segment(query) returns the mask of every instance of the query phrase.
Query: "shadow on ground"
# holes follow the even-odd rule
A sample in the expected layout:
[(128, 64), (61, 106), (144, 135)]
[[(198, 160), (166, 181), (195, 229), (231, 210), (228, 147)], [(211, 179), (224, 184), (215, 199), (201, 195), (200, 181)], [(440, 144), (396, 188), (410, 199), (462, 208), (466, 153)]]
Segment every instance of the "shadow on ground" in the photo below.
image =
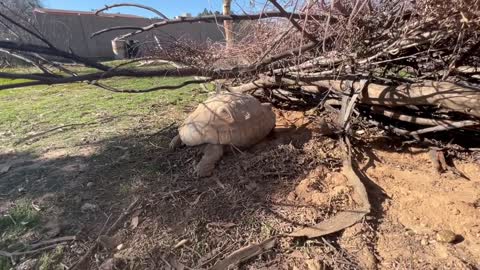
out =
[[(304, 127), (271, 135), (267, 140), (246, 151), (230, 148), (217, 167), (213, 177), (198, 179), (193, 174), (194, 165), (201, 157), (201, 148), (183, 148), (171, 153), (166, 147), (176, 132), (173, 127), (153, 135), (132, 135), (110, 138), (104, 141), (61, 149), (51, 149), (43, 154), (21, 153), (9, 153), (0, 156), (0, 163), (8, 168), (0, 176), (0, 211), (7, 212), (12, 203), (20, 198), (26, 198), (41, 209), (42, 226), (55, 228), (52, 234), (37, 233), (24, 241), (29, 242), (66, 235), (81, 235), (82, 243), (69, 245), (63, 264), (71, 265), (83, 254), (104, 228), (109, 226), (135, 198), (141, 198), (141, 206), (134, 212), (140, 222), (133, 229), (128, 219), (117, 232), (126, 248), (118, 252), (122, 256), (136, 261), (138, 269), (154, 269), (164, 263), (164, 257), (170, 254), (175, 256), (177, 260), (196, 269), (209, 266), (224, 255), (248, 243), (257, 242), (277, 233), (291, 231), (294, 227), (315, 224), (335, 212), (335, 206), (320, 210), (318, 205), (296, 202), (291, 197), (296, 185), (312, 170), (319, 167), (338, 171), (341, 163), (335, 140), (325, 137), (313, 137), (311, 130)], [(172, 247), (183, 239), (188, 239), (188, 249), (179, 250)], [(100, 250), (104, 259), (111, 256), (110, 252)]]

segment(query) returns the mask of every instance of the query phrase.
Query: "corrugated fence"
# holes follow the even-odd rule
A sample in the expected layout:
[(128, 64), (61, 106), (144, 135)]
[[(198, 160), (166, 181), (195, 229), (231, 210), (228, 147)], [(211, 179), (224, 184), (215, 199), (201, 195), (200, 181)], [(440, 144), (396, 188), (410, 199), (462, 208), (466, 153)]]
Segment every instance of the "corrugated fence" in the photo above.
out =
[[(91, 34), (102, 29), (117, 26), (132, 26), (143, 27), (156, 21), (140, 17), (110, 14), (103, 16), (96, 16), (90, 12), (80, 12), (76, 13), (71, 11), (66, 12), (42, 9), (36, 9), (34, 12), (36, 28), (53, 44), (60, 49), (68, 51), (71, 50), (75, 53), (80, 56), (92, 58), (114, 58), (111, 40), (120, 35), (131, 31), (125, 30), (118, 30), (106, 33), (90, 39)], [(217, 41), (224, 41), (224, 36), (221, 27), (214, 23), (193, 23), (189, 24), (182, 24), (168, 25), (153, 31), (137, 35), (132, 38), (143, 44), (150, 42), (155, 42), (155, 37), (161, 41), (171, 40), (172, 38), (186, 38), (196, 42)]]

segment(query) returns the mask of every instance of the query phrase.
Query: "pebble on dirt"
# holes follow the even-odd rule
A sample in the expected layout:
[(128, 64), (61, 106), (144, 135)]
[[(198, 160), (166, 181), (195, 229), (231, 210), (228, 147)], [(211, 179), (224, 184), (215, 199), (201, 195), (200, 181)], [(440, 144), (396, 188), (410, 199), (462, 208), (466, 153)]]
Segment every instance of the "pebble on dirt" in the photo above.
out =
[(97, 208), (98, 207), (94, 204), (88, 203), (86, 203), (82, 205), (81, 210), (83, 212), (91, 211), (95, 211)]
[(453, 232), (449, 230), (442, 230), (436, 233), (436, 240), (440, 242), (447, 243), (452, 243), (456, 241), (458, 236), (458, 235)]

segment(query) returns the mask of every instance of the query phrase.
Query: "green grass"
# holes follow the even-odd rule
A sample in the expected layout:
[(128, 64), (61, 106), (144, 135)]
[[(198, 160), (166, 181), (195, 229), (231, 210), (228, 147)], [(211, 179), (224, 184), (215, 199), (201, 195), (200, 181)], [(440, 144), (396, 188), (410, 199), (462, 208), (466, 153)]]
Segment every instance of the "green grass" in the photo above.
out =
[(17, 234), (22, 232), (28, 229), (33, 227), (38, 224), (39, 218), (38, 212), (33, 209), (30, 201), (26, 200), (19, 200), (16, 204), (8, 213), (0, 218), (0, 232), (8, 234)]
[[(199, 85), (192, 84), (173, 90), (161, 90), (145, 93), (115, 93), (84, 83), (73, 83), (60, 85), (27, 87), (0, 91), (0, 146), (13, 148), (24, 147), (42, 147), (54, 141), (61, 141), (68, 145), (78, 143), (81, 139), (77, 131), (81, 128), (85, 131), (83, 135), (88, 134), (101, 123), (105, 130), (110, 130), (102, 137), (117, 135), (137, 122), (131, 118), (140, 116), (160, 119), (163, 112), (173, 109), (180, 112), (186, 106), (197, 103), (205, 98), (205, 94), (200, 89)], [(170, 77), (136, 78), (119, 77), (102, 80), (102, 83), (124, 90), (139, 90), (162, 86), (178, 85), (193, 78), (187, 77)], [(18, 145), (22, 139), (37, 135), (47, 131), (48, 133), (40, 139)], [(113, 120), (114, 124), (106, 125), (102, 122)], [(0, 78), (0, 84), (7, 81)], [(87, 67), (80, 71), (90, 71)], [(51, 138), (46, 142), (45, 137)], [(16, 72), (23, 72), (17, 68)], [(54, 127), (58, 130), (51, 131)]]
[[(39, 224), (40, 218), (39, 214), (31, 205), (31, 201), (24, 199), (22, 199), (17, 201), (14, 207), (9, 210), (7, 214), (0, 216), (0, 249), (4, 249), (10, 245), (18, 242), (18, 238), (25, 233), (30, 230), (35, 228)], [(0, 270), (3, 267), (9, 263), (8, 261), (0, 261)]]
[(65, 268), (60, 264), (64, 252), (63, 250), (63, 246), (59, 246), (52, 252), (48, 253), (44, 253), (39, 260), (40, 262), (39, 270), (61, 270)]
[[(20, 152), (24, 151), (36, 155), (41, 155), (49, 148), (66, 147), (75, 151), (75, 146), (85, 143), (84, 138), (93, 138), (97, 141), (106, 140), (119, 136), (137, 135), (141, 132), (153, 133), (175, 121), (181, 120), (192, 106), (205, 99), (206, 95), (199, 85), (192, 84), (173, 90), (162, 90), (145, 93), (115, 93), (84, 83), (73, 83), (60, 85), (27, 87), (0, 91), (0, 150), (11, 149)], [(0, 216), (0, 249), (5, 249), (12, 244), (20, 243), (23, 235), (39, 227), (40, 216), (31, 206), (31, 201), (19, 200), (14, 208), (9, 210), (7, 215)], [(161, 86), (178, 85), (193, 78), (185, 77), (131, 78), (119, 77), (102, 80), (102, 83), (122, 89), (138, 90)], [(63, 250), (56, 250), (42, 255), (39, 261), (40, 269), (56, 269), (63, 254)], [(11, 265), (8, 259), (0, 257), (0, 270), (10, 269)], [(132, 184), (124, 184), (119, 187), (119, 193), (127, 193), (133, 188)], [(33, 72), (31, 68), (25, 69), (18, 68), (1, 71), (23, 73)], [(28, 81), (0, 79), (0, 85)], [(89, 73), (93, 69), (74, 67), (77, 73)], [(108, 65), (119, 64), (111, 61)], [(158, 68), (150, 66), (144, 69)]]

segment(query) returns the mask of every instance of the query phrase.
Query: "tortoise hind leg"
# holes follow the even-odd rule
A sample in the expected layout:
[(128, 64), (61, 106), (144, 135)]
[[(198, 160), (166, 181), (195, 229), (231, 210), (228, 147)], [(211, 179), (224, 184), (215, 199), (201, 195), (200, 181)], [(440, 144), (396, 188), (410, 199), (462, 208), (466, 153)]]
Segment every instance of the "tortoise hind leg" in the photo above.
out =
[(197, 176), (202, 177), (210, 176), (212, 174), (216, 164), (216, 162), (220, 160), (223, 155), (223, 145), (213, 144), (207, 144), (205, 147), (203, 156), (199, 163), (197, 165), (195, 169)]
[(182, 145), (182, 142), (179, 134), (177, 134), (171, 141), (169, 144), (169, 150), (172, 151), (176, 149), (177, 148)]

